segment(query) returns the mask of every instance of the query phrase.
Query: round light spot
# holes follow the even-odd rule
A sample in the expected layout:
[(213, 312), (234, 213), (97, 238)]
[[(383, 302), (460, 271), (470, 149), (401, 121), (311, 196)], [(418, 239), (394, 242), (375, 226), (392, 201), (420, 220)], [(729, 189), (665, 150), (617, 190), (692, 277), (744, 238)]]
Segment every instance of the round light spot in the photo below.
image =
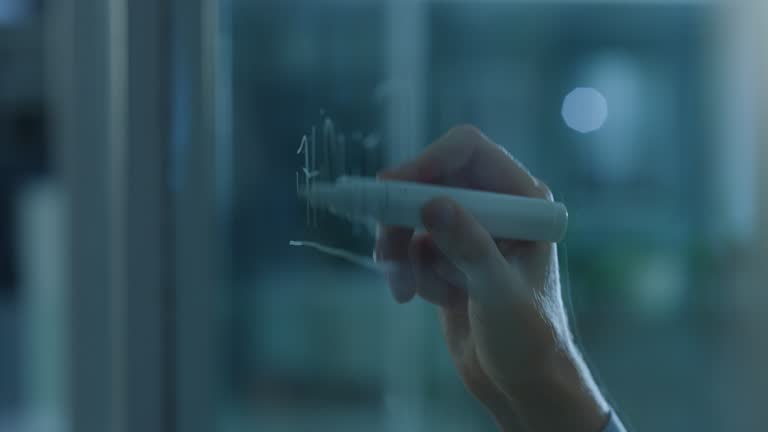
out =
[(593, 88), (587, 87), (578, 87), (569, 92), (564, 99), (561, 113), (566, 124), (571, 128), (582, 133), (587, 133), (600, 129), (606, 121), (608, 113), (607, 102), (605, 98), (600, 92)]

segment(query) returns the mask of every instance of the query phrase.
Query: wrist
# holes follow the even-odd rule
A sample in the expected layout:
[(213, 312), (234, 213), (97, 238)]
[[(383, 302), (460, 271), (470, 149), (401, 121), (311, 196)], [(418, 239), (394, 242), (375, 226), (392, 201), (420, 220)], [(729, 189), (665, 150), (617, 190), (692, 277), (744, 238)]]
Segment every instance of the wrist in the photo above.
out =
[(516, 415), (534, 431), (556, 431), (567, 430), (571, 431), (600, 432), (609, 418), (609, 408), (596, 385), (588, 369), (576, 349), (557, 352), (550, 361), (542, 362), (541, 368), (531, 373), (528, 378), (504, 390), (508, 393)]
[(495, 421), (500, 431), (505, 432), (511, 432), (515, 431), (526, 430), (517, 413), (514, 405), (511, 399), (505, 396), (504, 397), (491, 400), (482, 400), (480, 401), (489, 412)]

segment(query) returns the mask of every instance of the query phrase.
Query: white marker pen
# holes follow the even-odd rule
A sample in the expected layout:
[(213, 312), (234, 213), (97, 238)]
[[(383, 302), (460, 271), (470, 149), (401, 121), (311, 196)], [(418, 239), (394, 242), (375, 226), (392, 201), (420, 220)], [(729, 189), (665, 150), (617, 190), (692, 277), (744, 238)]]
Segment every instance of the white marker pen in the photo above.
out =
[(369, 220), (384, 224), (414, 228), (422, 227), (420, 212), (426, 203), (437, 197), (448, 197), (454, 200), (479, 221), (493, 237), (534, 241), (556, 242), (562, 239), (566, 231), (568, 216), (566, 208), (562, 203), (545, 200), (484, 191), (437, 186), (419, 183), (383, 180), (358, 177), (341, 177), (335, 182), (315, 181), (307, 191), (300, 192), (311, 204), (327, 208), (332, 212), (356, 220)]

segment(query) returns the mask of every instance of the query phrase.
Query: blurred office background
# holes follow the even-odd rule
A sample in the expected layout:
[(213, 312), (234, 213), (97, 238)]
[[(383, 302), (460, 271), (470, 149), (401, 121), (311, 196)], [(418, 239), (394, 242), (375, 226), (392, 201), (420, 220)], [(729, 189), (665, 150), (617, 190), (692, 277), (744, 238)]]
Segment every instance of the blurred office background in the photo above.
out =
[(531, 168), (570, 209), (570, 228), (560, 253), (574, 331), (597, 378), (631, 430), (762, 430), (768, 422), (767, 319), (768, 168), (767, 6), (760, 1), (673, 0), (531, 1), (171, 0), (2, 0), (0, 7), (0, 431), (432, 431), (494, 431), (493, 421), (464, 391), (445, 351), (434, 309), (420, 300), (396, 306), (378, 276), (313, 252), (289, 247), (288, 240), (310, 239), (368, 255), (373, 244), (369, 229), (310, 212), (295, 198), (296, 173), (305, 162), (297, 150), (304, 135), (315, 145), (320, 176), (367, 175), (413, 156), (453, 125), (472, 122)]

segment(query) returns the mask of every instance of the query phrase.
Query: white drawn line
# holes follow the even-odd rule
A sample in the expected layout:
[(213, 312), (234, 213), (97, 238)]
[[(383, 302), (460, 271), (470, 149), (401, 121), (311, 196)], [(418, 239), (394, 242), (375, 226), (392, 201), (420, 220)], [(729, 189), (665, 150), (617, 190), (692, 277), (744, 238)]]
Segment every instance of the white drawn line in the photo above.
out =
[(387, 274), (393, 271), (395, 267), (395, 263), (387, 261), (383, 262), (378, 262), (369, 257), (353, 253), (342, 249), (326, 246), (315, 242), (307, 241), (299, 241), (291, 240), (288, 245), (295, 246), (301, 246), (308, 247), (329, 255), (340, 258), (349, 262), (379, 273)]

